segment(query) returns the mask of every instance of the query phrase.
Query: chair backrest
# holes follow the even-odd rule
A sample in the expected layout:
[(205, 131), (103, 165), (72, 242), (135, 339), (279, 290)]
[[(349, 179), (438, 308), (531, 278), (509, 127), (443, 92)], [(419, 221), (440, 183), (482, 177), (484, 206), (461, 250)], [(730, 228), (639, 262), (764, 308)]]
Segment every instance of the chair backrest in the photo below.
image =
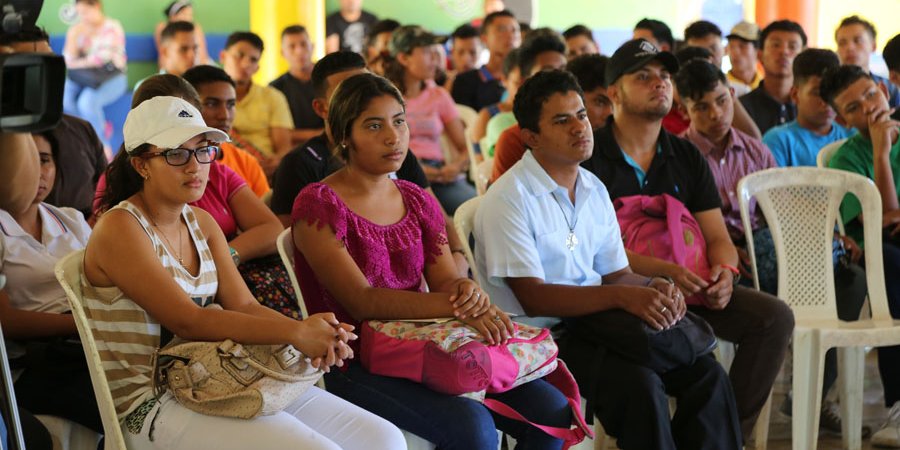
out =
[(827, 168), (830, 160), (836, 151), (846, 142), (846, 138), (827, 144), (820, 150), (817, 155), (817, 167), (822, 168)]
[(493, 158), (488, 158), (477, 164), (474, 179), (476, 190), (478, 195), (483, 195), (485, 194), (492, 175), (494, 160)]
[(453, 220), (456, 229), (463, 246), (463, 250), (476, 282), (482, 285), (484, 281), (476, 267), (473, 250), (470, 245), (470, 238), (474, 239), (472, 233), (474, 226), (475, 215), (482, 199), (481, 195), (468, 200), (458, 207), (454, 215)]
[(466, 105), (460, 104), (455, 104), (460, 117), (465, 126), (465, 132), (466, 144), (469, 161), (469, 176), (474, 181), (476, 174), (475, 168), (477, 159), (476, 158), (474, 143), (471, 133), (478, 118), (478, 112)]
[(278, 235), (276, 242), (276, 246), (283, 263), (286, 268), (292, 285), (296, 295), (302, 319), (308, 318), (308, 312), (306, 307), (295, 271), (294, 256), (294, 246), (293, 241), (292, 228), (288, 227)]
[(69, 254), (57, 262), (55, 269), (55, 274), (67, 296), (86, 358), (88, 363), (88, 367), (104, 430), (105, 449), (126, 449), (124, 438), (120, 426), (111, 392), (89, 321), (83, 307), (83, 296), (81, 286), (81, 278), (83, 271), (84, 250), (79, 250)]
[[(856, 174), (840, 170), (803, 167), (766, 169), (744, 177), (738, 184), (740, 210), (748, 244), (754, 278), (758, 281), (749, 209), (750, 200), (755, 197), (759, 207), (765, 216), (772, 235), (778, 262), (778, 296), (789, 304), (799, 319), (837, 319), (835, 301), (832, 250), (835, 223), (840, 203), (846, 194), (852, 194), (860, 201), (864, 217), (880, 218), (882, 210), (879, 193), (871, 180)], [(882, 258), (880, 220), (867, 220), (864, 224), (866, 274), (873, 319), (891, 320), (886, 298)]]

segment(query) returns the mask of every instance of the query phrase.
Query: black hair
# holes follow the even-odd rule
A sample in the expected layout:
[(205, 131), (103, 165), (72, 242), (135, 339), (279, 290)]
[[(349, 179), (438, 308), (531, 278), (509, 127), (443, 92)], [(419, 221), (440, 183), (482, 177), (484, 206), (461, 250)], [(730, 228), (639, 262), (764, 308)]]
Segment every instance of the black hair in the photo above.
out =
[(698, 100), (711, 91), (712, 91), (721, 83), (728, 87), (727, 77), (718, 67), (707, 61), (698, 59), (693, 59), (681, 66), (679, 70), (674, 76), (674, 81), (678, 94), (683, 98), (687, 98), (693, 100)]
[(218, 67), (209, 65), (200, 65), (188, 69), (182, 76), (183, 79), (189, 83), (196, 89), (205, 84), (216, 82), (226, 82), (235, 88), (235, 83), (231, 77), (222, 69)]
[(281, 33), (280, 38), (283, 39), (287, 35), (308, 34), (307, 30), (304, 26), (295, 24), (296, 25), (290, 25), (284, 28)]
[(565, 43), (557, 32), (549, 28), (540, 28), (532, 31), (524, 41), (520, 47), (521, 51), (519, 57), (519, 67), (523, 77), (528, 77), (532, 70), (537, 58), (541, 53), (548, 52), (556, 52), (565, 55), (566, 49)]
[(519, 24), (520, 29), (520, 33), (523, 39), (527, 38), (527, 37), (533, 30), (531, 26), (528, 22), (520, 21)]
[(378, 21), (369, 28), (367, 32), (367, 39), (373, 39), (379, 34), (387, 32), (392, 32), (401, 26), (400, 22), (396, 20), (392, 19), (383, 19)]
[[(54, 164), (59, 165), (59, 154), (60, 150), (59, 146), (59, 142), (55, 135), (52, 129), (33, 133), (33, 134), (41, 137), (47, 141), (50, 147), (51, 151), (51, 156), (53, 160)], [(56, 180), (59, 180), (59, 176), (57, 176)]]
[(492, 12), (485, 17), (482, 23), (480, 31), (481, 34), (485, 34), (492, 23), (497, 19), (503, 17), (507, 17), (511, 18), (515, 20), (516, 19), (514, 15), (511, 11), (504, 9), (504, 10)]
[(456, 28), (451, 35), (451, 38), (456, 39), (466, 39), (475, 38), (479, 37), (479, 30), (470, 24), (466, 23)]
[[(104, 212), (115, 206), (122, 201), (134, 195), (143, 188), (144, 180), (131, 164), (130, 159), (149, 151), (154, 147), (150, 144), (146, 143), (140, 145), (129, 153), (122, 148), (106, 169), (106, 189), (100, 195), (98, 211)], [(199, 96), (193, 86), (180, 77), (170, 74), (158, 74), (145, 79), (134, 93), (131, 109), (135, 108), (143, 102), (152, 98), (162, 96), (171, 96), (181, 98), (190, 103), (196, 108), (200, 108)]]
[(366, 66), (366, 61), (360, 54), (350, 51), (338, 51), (327, 55), (322, 58), (315, 64), (311, 73), (311, 81), (316, 97), (327, 100), (326, 97), (328, 88), (327, 83), (327, 78), (334, 74), (354, 69), (364, 69)]
[(49, 42), (49, 36), (45, 30), (38, 26), (31, 26), (29, 27), (24, 27), (16, 33), (8, 33), (4, 32), (0, 33), (0, 45), (6, 46), (19, 43), (39, 42), (44, 41)]
[(173, 38), (178, 33), (194, 33), (195, 29), (194, 23), (183, 21), (168, 22), (161, 32), (160, 37), (160, 42), (165, 42)]
[(857, 15), (853, 15), (843, 19), (838, 26), (835, 31), (835, 38), (837, 41), (837, 31), (842, 28), (846, 26), (855, 25), (859, 25), (863, 26), (870, 35), (873, 41), (875, 41), (877, 36), (877, 31), (873, 24)]
[(94, 6), (100, 5), (100, 0), (75, 0), (75, 3), (84, 3), (89, 5)]
[(884, 46), (883, 55), (884, 59), (889, 70), (900, 71), (900, 34), (896, 35)]
[(559, 93), (564, 94), (575, 90), (583, 98), (583, 91), (574, 75), (566, 71), (560, 70), (551, 70), (538, 73), (526, 80), (517, 92), (514, 100), (513, 113), (520, 127), (539, 133), (539, 121), (544, 103), (553, 95)]
[(676, 51), (675, 56), (680, 66), (695, 59), (700, 59), (708, 62), (713, 56), (712, 52), (707, 47), (691, 46), (686, 46)]
[(816, 76), (821, 77), (826, 70), (839, 67), (840, 63), (837, 54), (830, 50), (815, 48), (807, 48), (798, 54), (795, 58), (792, 65), (793, 77), (793, 82), (794, 86), (799, 86), (808, 81), (810, 77)]
[(758, 48), (764, 48), (766, 39), (771, 32), (780, 31), (796, 33), (800, 35), (803, 47), (807, 46), (807, 36), (801, 25), (796, 22), (789, 20), (779, 20), (771, 23), (761, 30)]
[(327, 122), (336, 146), (336, 152), (345, 162), (349, 160), (350, 149), (345, 145), (350, 136), (353, 123), (368, 106), (372, 99), (386, 95), (390, 95), (405, 109), (405, 103), (399, 90), (386, 78), (370, 73), (365, 73), (352, 76), (343, 81), (335, 91), (330, 101)]
[(822, 76), (819, 89), (820, 97), (830, 105), (837, 111), (838, 109), (834, 103), (834, 99), (841, 93), (858, 80), (863, 78), (872, 79), (871, 75), (863, 69), (854, 65), (843, 65), (838, 67), (826, 70)]
[(594, 40), (593, 32), (589, 28), (581, 24), (577, 24), (565, 30), (562, 34), (563, 38), (567, 40), (574, 37), (579, 36), (583, 36), (587, 38), (593, 42)]
[(508, 78), (510, 74), (517, 68), (520, 68), (520, 64), (521, 48), (513, 49), (505, 56), (503, 61), (502, 70), (504, 77)]
[(599, 87), (607, 87), (604, 74), (609, 58), (605, 56), (597, 54), (586, 54), (578, 56), (567, 63), (566, 70), (573, 74), (584, 92), (589, 92), (594, 90)]
[(684, 31), (684, 39), (685, 41), (696, 38), (698, 39), (713, 34), (721, 38), (723, 34), (720, 28), (713, 23), (705, 20), (699, 20), (689, 25)]
[(255, 33), (247, 31), (232, 32), (228, 37), (224, 49), (228, 49), (232, 46), (240, 42), (246, 42), (261, 52), (264, 52), (264, 44), (262, 39)]
[(654, 38), (661, 44), (668, 44), (673, 50), (675, 46), (675, 41), (670, 28), (664, 22), (654, 19), (644, 18), (635, 25), (634, 29), (644, 29), (650, 31)]

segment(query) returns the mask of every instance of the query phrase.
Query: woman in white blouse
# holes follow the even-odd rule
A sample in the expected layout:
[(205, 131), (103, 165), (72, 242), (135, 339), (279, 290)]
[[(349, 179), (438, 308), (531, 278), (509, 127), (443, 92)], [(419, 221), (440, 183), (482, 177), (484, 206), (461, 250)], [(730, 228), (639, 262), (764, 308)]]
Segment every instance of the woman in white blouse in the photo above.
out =
[(73, 208), (59, 208), (43, 202), (53, 187), (56, 171), (55, 163), (58, 146), (50, 132), (33, 135), (40, 161), (40, 179), (38, 192), (30, 206), (16, 215), (0, 209), (0, 273), (6, 277), (6, 284), (0, 292), (0, 319), (7, 342), (11, 364), (19, 375), (14, 385), (19, 406), (34, 414), (46, 414), (66, 418), (102, 433), (102, 426), (83, 351), (77, 339), (77, 330), (64, 292), (54, 275), (54, 268), (57, 261), (72, 251), (84, 248), (92, 231), (81, 213)]

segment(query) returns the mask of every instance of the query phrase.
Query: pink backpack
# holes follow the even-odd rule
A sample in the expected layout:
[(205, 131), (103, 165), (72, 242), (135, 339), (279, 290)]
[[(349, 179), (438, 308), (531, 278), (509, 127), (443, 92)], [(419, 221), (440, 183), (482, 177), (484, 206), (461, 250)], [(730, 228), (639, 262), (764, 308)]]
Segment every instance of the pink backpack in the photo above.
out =
[[(360, 361), (364, 368), (374, 374), (408, 379), (422, 384), (435, 391), (453, 395), (462, 395), (482, 401), (487, 408), (506, 417), (528, 423), (566, 442), (564, 449), (581, 442), (585, 436), (593, 436), (593, 431), (586, 425), (581, 411), (580, 394), (574, 379), (563, 362), (557, 359), (558, 349), (548, 330), (517, 323), (515, 336), (505, 345), (490, 346), (485, 344), (478, 332), (457, 320), (438, 323), (423, 323), (399, 321), (371, 321), (363, 322), (360, 332)], [(542, 377), (558, 388), (567, 397), (575, 419), (575, 428), (558, 428), (532, 423), (509, 406), (495, 399), (485, 398), (484, 393), (500, 393)]]
[[(637, 195), (617, 198), (613, 203), (615, 208), (625, 248), (641, 255), (650, 256), (678, 264), (687, 268), (704, 279), (709, 279), (710, 266), (707, 258), (706, 243), (699, 225), (682, 202), (667, 194), (655, 196)], [(697, 294), (686, 298), (686, 304), (703, 305), (704, 301), (702, 294)]]

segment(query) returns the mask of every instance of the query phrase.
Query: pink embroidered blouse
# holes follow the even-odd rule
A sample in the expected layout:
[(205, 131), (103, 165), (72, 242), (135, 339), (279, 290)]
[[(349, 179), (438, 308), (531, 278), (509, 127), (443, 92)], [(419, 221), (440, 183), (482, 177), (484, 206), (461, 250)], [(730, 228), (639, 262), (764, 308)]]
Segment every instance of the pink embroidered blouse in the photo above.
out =
[[(423, 289), (423, 272), (426, 263), (432, 263), (441, 252), (440, 246), (447, 243), (443, 215), (436, 200), (415, 184), (401, 180), (393, 180), (401, 193), (406, 210), (404, 217), (396, 223), (384, 226), (373, 223), (349, 209), (330, 187), (322, 183), (313, 183), (304, 188), (296, 197), (292, 212), (292, 222), (305, 221), (318, 227), (329, 226), (347, 250), (372, 287), (419, 291)], [(353, 319), (342, 306), (317, 280), (313, 271), (300, 251), (294, 250), (295, 269), (305, 303), (309, 313), (334, 312), (338, 320), (358, 326), (359, 322)]]

